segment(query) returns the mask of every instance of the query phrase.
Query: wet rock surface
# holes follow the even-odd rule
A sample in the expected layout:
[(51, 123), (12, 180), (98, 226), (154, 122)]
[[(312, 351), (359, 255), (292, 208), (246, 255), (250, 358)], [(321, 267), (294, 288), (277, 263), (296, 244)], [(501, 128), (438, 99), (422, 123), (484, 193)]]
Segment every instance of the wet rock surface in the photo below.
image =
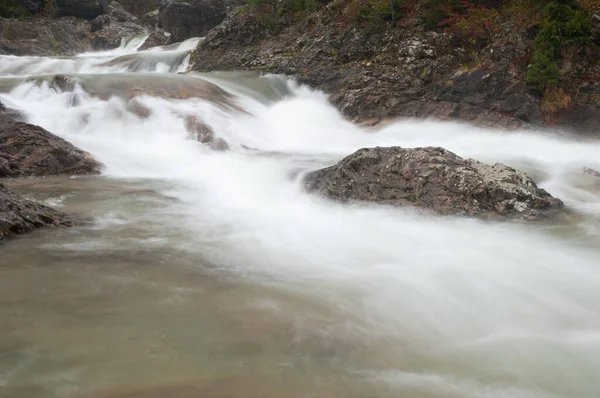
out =
[(535, 219), (552, 214), (563, 207), (563, 203), (538, 187), (526, 174), (501, 164), (489, 165), (470, 159), (464, 159), (442, 148), (430, 147), (407, 149), (399, 147), (379, 147), (359, 150), (333, 166), (309, 173), (305, 178), (305, 186), (309, 192), (314, 192), (339, 201), (360, 201), (391, 205), (423, 208), (444, 215), (465, 215), (485, 218), (502, 217), (525, 219)]
[(0, 245), (7, 238), (15, 235), (33, 231), (38, 228), (46, 227), (67, 226), (73, 226), (77, 222), (76, 218), (31, 200), (22, 197), (0, 183)]
[(80, 175), (85, 174), (97, 174), (102, 166), (90, 154), (75, 147), (66, 141), (38, 126), (22, 122), (17, 112), (0, 108), (0, 178), (24, 176), (35, 176), (66, 174)]
[(208, 125), (198, 118), (194, 116), (189, 116), (185, 118), (186, 129), (197, 141), (206, 145), (213, 150), (222, 151), (228, 150), (229, 146), (225, 140), (215, 136), (214, 130)]

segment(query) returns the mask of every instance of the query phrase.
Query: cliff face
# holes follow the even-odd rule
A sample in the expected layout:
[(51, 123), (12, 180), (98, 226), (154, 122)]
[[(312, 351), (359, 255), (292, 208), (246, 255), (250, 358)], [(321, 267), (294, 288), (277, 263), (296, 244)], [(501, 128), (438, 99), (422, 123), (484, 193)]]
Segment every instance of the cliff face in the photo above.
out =
[(566, 45), (560, 49), (560, 83), (546, 90), (535, 90), (525, 82), (534, 52), (542, 20), (525, 21), (493, 11), (494, 24), (470, 36), (457, 30), (427, 27), (427, 20), (415, 13), (393, 21), (372, 19), (362, 20), (348, 17), (348, 8), (338, 5), (354, 3), (348, 0), (333, 2), (317, 11), (303, 14), (287, 14), (270, 7), (247, 7), (231, 14), (226, 21), (210, 32), (195, 54), (193, 68), (198, 71), (248, 69), (296, 76), (300, 81), (330, 93), (332, 102), (351, 120), (371, 124), (398, 117), (430, 117), (465, 120), (481, 125), (504, 128), (543, 127), (560, 127), (591, 134), (597, 132), (600, 121), (600, 15), (591, 11), (587, 14), (591, 21), (592, 31), (585, 45)]

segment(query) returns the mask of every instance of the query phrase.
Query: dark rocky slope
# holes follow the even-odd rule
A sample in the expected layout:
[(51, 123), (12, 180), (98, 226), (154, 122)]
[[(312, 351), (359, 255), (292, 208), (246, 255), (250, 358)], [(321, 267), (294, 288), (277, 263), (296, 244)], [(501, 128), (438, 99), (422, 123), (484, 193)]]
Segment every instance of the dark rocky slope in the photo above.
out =
[(211, 31), (196, 52), (193, 69), (199, 71), (249, 69), (295, 76), (301, 81), (331, 94), (331, 100), (350, 120), (372, 124), (396, 117), (430, 117), (465, 120), (481, 125), (503, 128), (519, 128), (532, 126), (561, 127), (589, 133), (597, 133), (600, 122), (600, 14), (593, 14), (595, 40), (582, 47), (571, 47), (561, 62), (565, 91), (559, 91), (561, 98), (543, 101), (542, 96), (529, 88), (524, 79), (532, 54), (537, 25), (525, 25), (513, 18), (501, 20), (484, 43), (473, 44), (459, 35), (440, 30), (427, 30), (421, 16), (407, 17), (392, 27), (390, 22), (359, 23), (348, 19), (335, 5), (344, 1), (333, 1), (330, 5), (301, 18), (267, 10), (235, 12), (222, 24)]
[(504, 217), (526, 219), (536, 219), (553, 213), (563, 207), (563, 203), (538, 187), (526, 174), (501, 164), (489, 165), (470, 159), (464, 159), (442, 148), (431, 147), (408, 149), (398, 147), (380, 148), (360, 149), (333, 166), (309, 173), (305, 178), (306, 189), (340, 201), (362, 201), (382, 204), (423, 208), (444, 215), (466, 215), (486, 218), (495, 217)]

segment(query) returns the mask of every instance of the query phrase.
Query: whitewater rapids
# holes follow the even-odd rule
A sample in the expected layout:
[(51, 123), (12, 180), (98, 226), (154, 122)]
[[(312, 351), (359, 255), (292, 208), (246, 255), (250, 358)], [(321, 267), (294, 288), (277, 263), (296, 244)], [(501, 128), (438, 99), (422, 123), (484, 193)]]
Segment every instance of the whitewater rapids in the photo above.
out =
[[(82, 75), (135, 73), (153, 80), (187, 70), (195, 39), (174, 47), (137, 51), (144, 39), (125, 42), (118, 50), (69, 58), (0, 57), (0, 76), (15, 87), (0, 95), (1, 102), (25, 113), (30, 123), (37, 124), (89, 152), (105, 165), (101, 178), (17, 180), (13, 186), (66, 210), (72, 208), (93, 217), (94, 224), (68, 231), (44, 231), (15, 240), (0, 250), (0, 288), (17, 296), (19, 291), (38, 292), (15, 301), (0, 298), (0, 319), (13, 318), (0, 328), (0, 387), (16, 398), (35, 396), (77, 397), (131, 385), (150, 388), (161, 382), (171, 385), (224, 378), (245, 387), (233, 396), (257, 397), (310, 396), (454, 398), (596, 398), (600, 396), (600, 178), (583, 173), (584, 168), (600, 170), (600, 142), (547, 132), (501, 132), (453, 123), (402, 121), (372, 131), (345, 121), (324, 95), (281, 77), (238, 73), (191, 74), (229, 91), (242, 112), (232, 111), (202, 99), (175, 100), (142, 95), (135, 99), (152, 112), (146, 119), (132, 112), (123, 98), (99, 99), (76, 87), (77, 103), (72, 102), (72, 94), (29, 80), (33, 76), (62, 73)], [(302, 172), (330, 165), (361, 147), (386, 146), (439, 146), (486, 163), (501, 162), (529, 173), (540, 186), (565, 202), (570, 220), (546, 224), (496, 223), (431, 215), (412, 210), (364, 205), (343, 205), (305, 194), (298, 179)], [(230, 145), (230, 152), (214, 152), (191, 138), (182, 115), (196, 115)], [(72, 317), (73, 302), (62, 297), (88, 297), (87, 288), (96, 292), (89, 304), (96, 317)], [(237, 342), (265, 340), (258, 349), (238, 349)], [(160, 334), (150, 355), (145, 337)], [(131, 302), (115, 304), (109, 297), (114, 294)], [(50, 193), (36, 193), (36, 187), (48, 185)], [(3, 367), (2, 344), (10, 354)], [(45, 279), (31, 278), (32, 268)], [(56, 302), (42, 312), (43, 302)], [(95, 278), (81, 280), (84, 273)]]

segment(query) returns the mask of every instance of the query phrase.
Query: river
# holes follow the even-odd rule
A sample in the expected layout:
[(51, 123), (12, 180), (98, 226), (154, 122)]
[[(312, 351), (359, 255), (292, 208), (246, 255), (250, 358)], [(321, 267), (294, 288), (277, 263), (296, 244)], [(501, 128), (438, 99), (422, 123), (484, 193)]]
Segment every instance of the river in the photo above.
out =
[[(171, 47), (137, 51), (144, 39), (137, 38), (112, 51), (57, 58), (0, 56), (0, 101), (25, 113), (31, 123), (38, 124), (94, 155), (104, 166), (102, 176), (30, 178), (2, 181), (26, 196), (92, 220), (76, 228), (40, 230), (9, 241), (0, 250), (0, 396), (14, 398), (223, 398), (227, 397), (470, 398), (596, 398), (600, 396), (600, 178), (582, 172), (584, 167), (600, 170), (600, 141), (547, 132), (501, 132), (462, 124), (427, 121), (400, 121), (375, 129), (364, 129), (345, 121), (324, 95), (283, 77), (243, 72), (186, 73), (195, 39)], [(528, 172), (539, 185), (566, 203), (567, 218), (545, 223), (494, 222), (432, 215), (409, 209), (336, 203), (304, 193), (300, 181), (303, 172), (335, 163), (356, 149), (380, 145), (420, 146), (435, 145), (484, 162), (501, 162)], [(138, 81), (189, 86), (192, 78), (212, 82), (232, 95), (233, 108), (207, 99), (138, 95), (135, 101), (150, 113), (139, 116), (124, 97), (91, 95), (82, 83), (66, 93), (48, 83), (48, 75), (67, 73), (83, 81)], [(189, 136), (185, 115), (200, 118), (230, 145), (229, 152), (213, 151)]]

